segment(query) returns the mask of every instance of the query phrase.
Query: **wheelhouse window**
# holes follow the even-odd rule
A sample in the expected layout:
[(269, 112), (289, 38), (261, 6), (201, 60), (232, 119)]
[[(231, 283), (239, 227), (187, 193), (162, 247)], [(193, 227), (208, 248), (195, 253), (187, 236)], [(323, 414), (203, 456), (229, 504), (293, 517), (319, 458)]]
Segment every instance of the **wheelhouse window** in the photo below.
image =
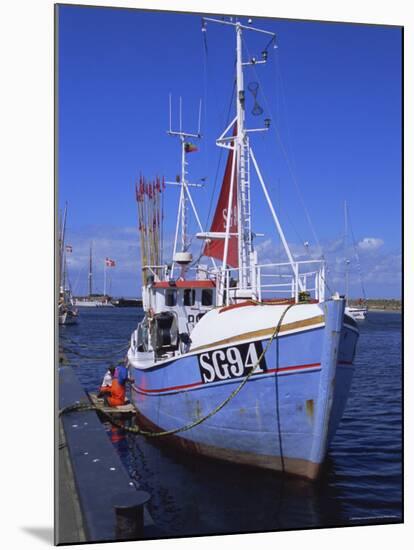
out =
[(203, 306), (211, 306), (213, 303), (213, 291), (210, 289), (203, 289), (202, 292), (201, 301)]
[(195, 289), (184, 289), (184, 306), (193, 306), (195, 302)]
[(165, 291), (165, 305), (168, 307), (172, 307), (176, 305), (177, 301), (177, 291), (174, 289), (169, 289)]

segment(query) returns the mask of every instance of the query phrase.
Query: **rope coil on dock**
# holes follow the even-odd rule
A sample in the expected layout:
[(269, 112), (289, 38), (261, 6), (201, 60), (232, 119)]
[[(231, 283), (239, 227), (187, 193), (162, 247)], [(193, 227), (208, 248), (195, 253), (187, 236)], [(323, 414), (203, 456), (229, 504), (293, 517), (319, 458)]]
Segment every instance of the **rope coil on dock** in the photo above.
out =
[(143, 430), (138, 426), (125, 426), (120, 422), (113, 418), (110, 413), (103, 411), (97, 406), (85, 403), (77, 403), (70, 405), (59, 411), (59, 416), (68, 412), (95, 410), (107, 418), (110, 423), (115, 426), (122, 429), (127, 432), (148, 437), (158, 437), (172, 435), (189, 430), (201, 424), (216, 414), (228, 404), (241, 390), (252, 376), (257, 367), (265, 356), (273, 341), (279, 334), (281, 325), (284, 318), (289, 309), (300, 304), (292, 303), (285, 309), (280, 318), (276, 327), (264, 349), (255, 364), (250, 371), (242, 381), (224, 401), (217, 406), (208, 414), (186, 425), (174, 429), (157, 432)]

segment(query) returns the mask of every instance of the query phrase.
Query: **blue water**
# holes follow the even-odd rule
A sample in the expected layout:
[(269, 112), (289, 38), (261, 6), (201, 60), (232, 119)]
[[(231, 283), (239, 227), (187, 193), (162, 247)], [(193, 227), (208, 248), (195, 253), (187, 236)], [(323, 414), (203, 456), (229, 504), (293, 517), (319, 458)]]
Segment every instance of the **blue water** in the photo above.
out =
[[(371, 312), (367, 320), (359, 323), (360, 335), (355, 363), (356, 367), (350, 395), (343, 419), (330, 449), (321, 479), (316, 483), (187, 455), (165, 448), (162, 444), (122, 432), (106, 424), (108, 434), (119, 453), (134, 482), (151, 494), (150, 512), (162, 536), (188, 536), (200, 534), (271, 531), (315, 527), (402, 522), (402, 392), (401, 317), (399, 313)], [(81, 310), (78, 326), (61, 327), (61, 342), (66, 349), (77, 352), (68, 356), (86, 390), (96, 390), (110, 361), (124, 358), (130, 334), (142, 315), (141, 310), (133, 308)]]

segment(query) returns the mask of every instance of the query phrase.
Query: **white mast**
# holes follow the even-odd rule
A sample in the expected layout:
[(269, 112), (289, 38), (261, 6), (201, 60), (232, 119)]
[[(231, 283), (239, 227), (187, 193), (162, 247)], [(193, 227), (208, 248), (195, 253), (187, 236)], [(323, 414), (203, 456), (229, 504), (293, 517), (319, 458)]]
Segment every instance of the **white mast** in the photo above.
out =
[(245, 96), (243, 66), (251, 63), (243, 63), (242, 38), (243, 27), (240, 23), (236, 23), (236, 38), (237, 61), (236, 65), (237, 77), (237, 148), (236, 148), (238, 183), (238, 203), (237, 207), (238, 217), (238, 239), (239, 245), (238, 249), (240, 272), (240, 278), (239, 285), (241, 289), (247, 288), (250, 282), (249, 277), (249, 269), (251, 258), (252, 251), (253, 253), (250, 200), (250, 174), (249, 137), (245, 125)]
[[(267, 48), (263, 51), (261, 60), (253, 58), (244, 63), (242, 49), (242, 32), (246, 30), (272, 36), (271, 43), (276, 39), (275, 33), (250, 26), (243, 25), (239, 22), (226, 21), (209, 18), (204, 18), (204, 22), (210, 22), (233, 26), (236, 32), (236, 52), (237, 56), (236, 65), (237, 112), (236, 117), (215, 143), (219, 146), (234, 150), (233, 162), (236, 157), (236, 171), (232, 170), (232, 177), (228, 204), (231, 205), (234, 174), (237, 174), (238, 196), (238, 249), (240, 274), (239, 281), (239, 289), (247, 289), (252, 283), (250, 279), (250, 269), (256, 262), (253, 252), (250, 201), (250, 158), (252, 158), (255, 169), (270, 209), (273, 219), (282, 242), (294, 275), (298, 282), (299, 288), (303, 291), (303, 283), (298, 277), (297, 268), (289, 248), (281, 226), (272, 204), (263, 179), (249, 143), (249, 132), (267, 131), (269, 127), (269, 121), (265, 121), (265, 128), (246, 129), (245, 122), (245, 96), (243, 66), (264, 64), (267, 60)], [(230, 236), (230, 224), (227, 222), (223, 260), (223, 270), (227, 269), (227, 259), (228, 243)], [(237, 123), (237, 134), (235, 138), (226, 135), (235, 122)], [(228, 144), (234, 141), (233, 147)], [(224, 276), (221, 283), (224, 284)]]
[[(179, 131), (172, 130), (172, 121), (171, 94), (169, 99), (170, 113), (169, 120), (170, 122), (169, 135), (179, 137), (181, 144), (181, 173), (179, 182), (165, 182), (170, 184), (173, 183), (180, 185), (180, 193), (173, 252), (173, 260), (172, 269), (173, 271), (175, 262), (182, 261), (186, 258), (189, 260), (184, 263), (189, 263), (192, 258), (188, 251), (189, 246), (188, 235), (188, 199), (190, 199), (190, 203), (194, 211), (194, 205), (189, 190), (189, 186), (197, 186), (197, 185), (189, 183), (187, 179), (188, 173), (187, 169), (188, 163), (186, 159), (186, 154), (187, 141), (189, 138), (196, 139), (201, 139), (200, 127), (201, 107), (201, 100), (199, 110), (199, 124), (197, 133), (186, 132), (182, 128), (182, 99), (180, 96), (179, 105)], [(199, 222), (198, 214), (196, 213), (197, 222), (201, 225)], [(179, 233), (180, 235), (180, 245), (179, 242)]]
[(345, 256), (345, 299), (347, 306), (349, 299), (348, 293), (349, 295), (349, 269), (350, 261), (347, 256), (348, 238), (348, 220), (347, 203), (345, 200), (344, 205), (344, 217), (345, 233), (344, 238)]
[(65, 233), (66, 229), (67, 207), (67, 203), (65, 203), (65, 207), (63, 219), (61, 228), (60, 249), (60, 278), (61, 276), (60, 285), (60, 290), (65, 291), (66, 268), (65, 261)]
[(89, 268), (88, 277), (88, 284), (89, 298), (92, 294), (92, 242), (90, 245)]

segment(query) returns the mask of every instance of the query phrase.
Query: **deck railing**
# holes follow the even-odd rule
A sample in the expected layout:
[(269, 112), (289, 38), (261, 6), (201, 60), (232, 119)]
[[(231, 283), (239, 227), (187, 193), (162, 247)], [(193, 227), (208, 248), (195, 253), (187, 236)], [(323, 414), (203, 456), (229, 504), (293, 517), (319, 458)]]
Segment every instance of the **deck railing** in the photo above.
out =
[[(200, 266), (193, 268), (189, 268), (185, 275), (187, 279), (199, 278), (215, 280), (216, 285), (216, 305), (227, 305), (251, 298), (260, 301), (268, 299), (288, 298), (298, 302), (305, 298), (315, 299), (320, 302), (325, 300), (325, 262), (321, 260), (306, 260), (292, 263), (277, 263), (253, 265), (244, 268), (210, 269), (200, 270)], [(152, 277), (154, 281), (167, 281), (171, 279), (171, 272), (166, 264), (153, 266), (148, 265), (143, 268), (148, 276)]]
[[(325, 262), (321, 260), (309, 260), (292, 263), (284, 263), (262, 264), (244, 268), (247, 272), (241, 274), (242, 268), (219, 269), (217, 276), (217, 305), (227, 305), (250, 297), (259, 301), (266, 299), (290, 298), (297, 302), (306, 297), (321, 301), (325, 300)], [(248, 283), (241, 287), (239, 282), (246, 279)]]

